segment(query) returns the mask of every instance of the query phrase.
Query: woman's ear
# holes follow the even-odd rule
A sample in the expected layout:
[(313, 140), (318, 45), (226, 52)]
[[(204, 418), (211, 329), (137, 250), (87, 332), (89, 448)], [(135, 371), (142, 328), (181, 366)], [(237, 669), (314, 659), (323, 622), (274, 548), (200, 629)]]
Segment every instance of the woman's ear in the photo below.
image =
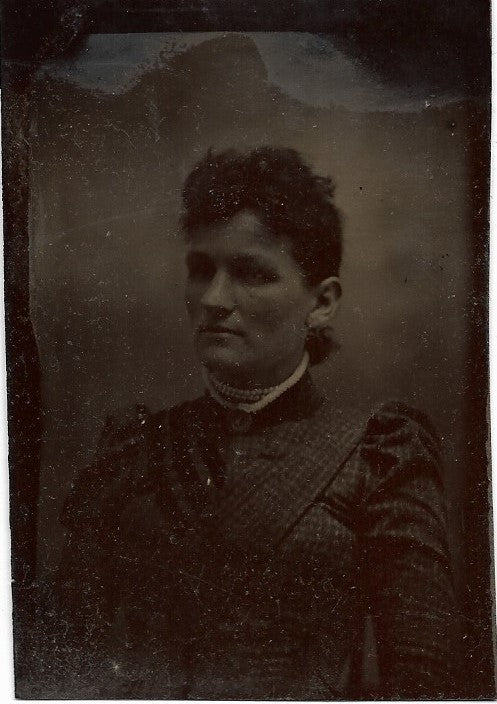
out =
[(330, 326), (331, 321), (335, 315), (338, 308), (341, 295), (341, 287), (340, 280), (336, 277), (332, 276), (325, 279), (318, 284), (315, 290), (315, 305), (307, 317), (307, 324), (309, 328), (320, 329), (325, 328)]

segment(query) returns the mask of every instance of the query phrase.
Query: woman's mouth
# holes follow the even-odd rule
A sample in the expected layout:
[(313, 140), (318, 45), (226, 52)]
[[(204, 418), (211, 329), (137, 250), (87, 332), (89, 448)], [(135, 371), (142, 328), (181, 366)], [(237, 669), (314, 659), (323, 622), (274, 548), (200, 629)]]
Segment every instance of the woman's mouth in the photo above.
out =
[(241, 336), (241, 332), (235, 329), (226, 326), (220, 325), (201, 325), (198, 329), (199, 333), (205, 334), (220, 335), (228, 335)]

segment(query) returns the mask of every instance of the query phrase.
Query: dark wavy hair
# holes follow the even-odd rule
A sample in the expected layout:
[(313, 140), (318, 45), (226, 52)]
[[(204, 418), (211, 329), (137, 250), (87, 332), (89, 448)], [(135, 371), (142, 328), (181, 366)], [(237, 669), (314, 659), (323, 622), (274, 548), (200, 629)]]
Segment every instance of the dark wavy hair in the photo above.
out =
[[(277, 148), (264, 146), (247, 153), (231, 149), (216, 154), (209, 150), (206, 155), (192, 170), (185, 182), (182, 194), (183, 204), (182, 224), (186, 237), (190, 238), (201, 228), (230, 220), (240, 211), (247, 210), (255, 212), (270, 234), (276, 238), (287, 238), (290, 242), (294, 259), (301, 269), (308, 286), (314, 286), (327, 277), (338, 275), (342, 256), (342, 224), (340, 214), (333, 201), (334, 187), (331, 178), (315, 175), (296, 150), (285, 148)], [(309, 338), (308, 347), (312, 362), (317, 363), (326, 357), (334, 345), (328, 331), (323, 330)]]

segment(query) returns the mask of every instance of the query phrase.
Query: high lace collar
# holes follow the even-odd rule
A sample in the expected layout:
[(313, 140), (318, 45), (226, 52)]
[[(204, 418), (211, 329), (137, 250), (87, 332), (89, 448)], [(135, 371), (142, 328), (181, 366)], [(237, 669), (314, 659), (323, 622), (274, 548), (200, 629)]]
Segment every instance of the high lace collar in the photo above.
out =
[(203, 374), (205, 383), (210, 394), (219, 404), (225, 408), (233, 410), (240, 410), (249, 413), (255, 413), (267, 406), (299, 382), (307, 370), (309, 363), (309, 356), (306, 350), (302, 359), (297, 367), (294, 371), (286, 380), (275, 386), (263, 389), (239, 389), (230, 386), (220, 381), (210, 374), (203, 367)]

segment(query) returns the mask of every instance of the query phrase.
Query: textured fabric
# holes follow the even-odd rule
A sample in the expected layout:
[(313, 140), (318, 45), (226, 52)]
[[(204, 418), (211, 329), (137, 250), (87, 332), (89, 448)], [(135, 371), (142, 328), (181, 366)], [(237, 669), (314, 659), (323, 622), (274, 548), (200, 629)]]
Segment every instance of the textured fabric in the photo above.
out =
[[(454, 615), (437, 440), (424, 416), (400, 404), (388, 404), (371, 413), (347, 409), (320, 398), (309, 376), (255, 416), (223, 409), (208, 396), (155, 415), (140, 406), (108, 421), (94, 462), (81, 474), (62, 515), (70, 535), (59, 572), (57, 612), (67, 626), (66, 678), (72, 682), (72, 696), (153, 698), (336, 699), (372, 695), (393, 698), (443, 698), (449, 695)], [(374, 634), (377, 664), (364, 677), (364, 633), (368, 622)]]

